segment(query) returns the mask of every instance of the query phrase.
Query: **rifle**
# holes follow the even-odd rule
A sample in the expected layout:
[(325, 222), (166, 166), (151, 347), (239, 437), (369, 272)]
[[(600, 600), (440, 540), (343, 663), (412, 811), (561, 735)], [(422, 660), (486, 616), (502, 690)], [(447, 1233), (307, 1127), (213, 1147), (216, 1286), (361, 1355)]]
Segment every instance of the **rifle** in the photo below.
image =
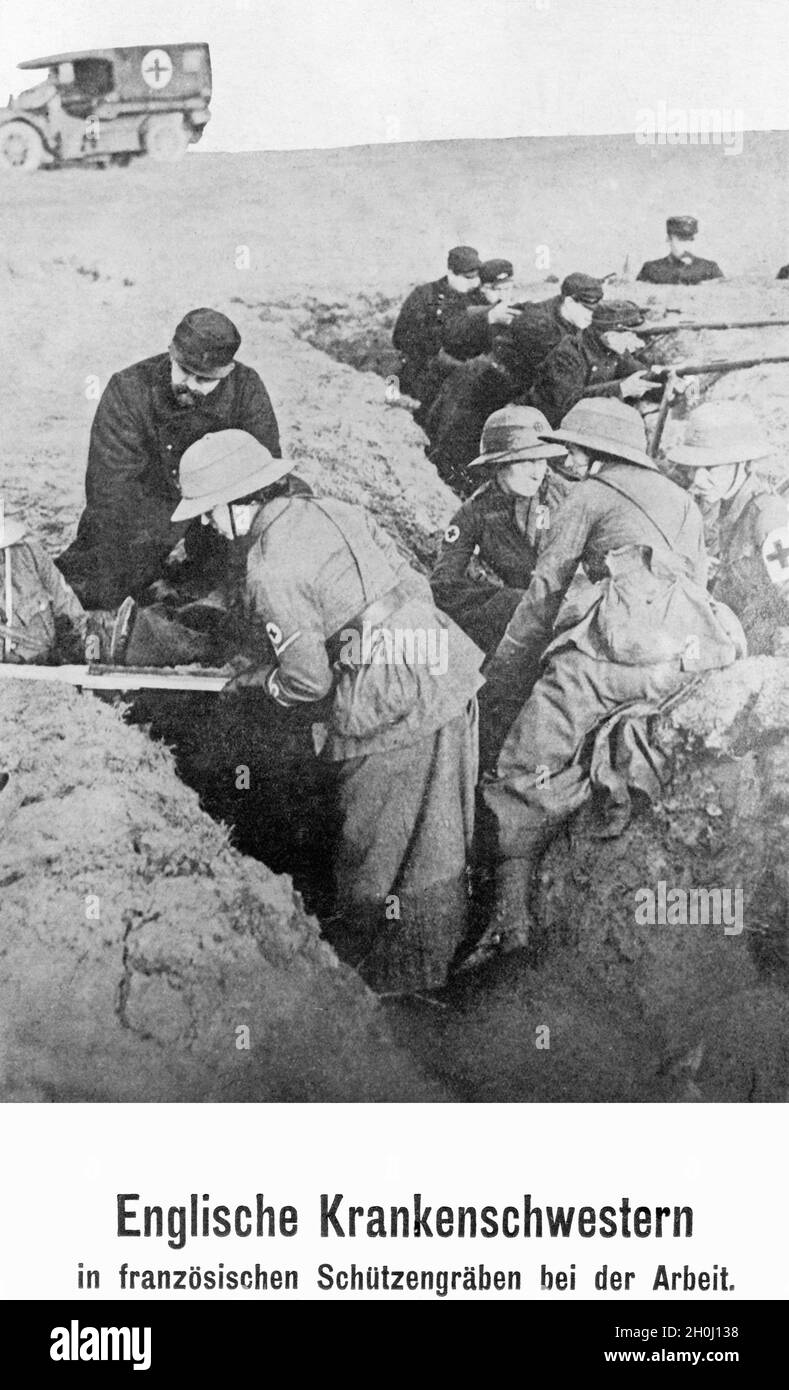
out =
[(5, 679), (40, 682), (57, 682), (88, 690), (131, 691), (144, 689), (155, 690), (173, 690), (199, 692), (220, 692), (233, 675), (228, 671), (177, 667), (115, 667), (97, 664), (49, 666), (4, 662), (0, 662), (0, 680)]
[(706, 363), (697, 363), (655, 364), (648, 369), (648, 374), (654, 378), (661, 379), (665, 376), (665, 383), (648, 452), (650, 457), (656, 458), (664, 428), (674, 396), (674, 387), (676, 379), (680, 377), (719, 373), (743, 369), (763, 364), (789, 362), (789, 354), (755, 358), (737, 359), (721, 359)]
[(667, 321), (648, 324), (631, 330), (639, 336), (646, 338), (680, 332), (690, 332), (706, 330), (715, 330), (719, 331), (780, 326), (789, 326), (789, 320), (772, 319), (737, 321), (730, 320), (697, 322), (691, 321)]
[(656, 458), (664, 429), (667, 420), (674, 395), (676, 375), (670, 369), (667, 375), (648, 450), (649, 457)]
[(783, 363), (789, 362), (789, 353), (759, 357), (736, 359), (718, 359), (705, 363), (684, 362), (669, 364), (655, 364), (646, 369), (651, 375), (660, 377), (669, 372), (679, 377), (686, 376), (728, 372), (766, 364)]

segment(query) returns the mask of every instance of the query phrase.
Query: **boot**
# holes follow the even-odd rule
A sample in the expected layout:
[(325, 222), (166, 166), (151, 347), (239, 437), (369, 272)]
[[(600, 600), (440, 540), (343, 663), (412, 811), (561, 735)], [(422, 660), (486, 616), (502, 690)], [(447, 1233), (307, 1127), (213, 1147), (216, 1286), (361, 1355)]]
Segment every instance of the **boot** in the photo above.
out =
[(501, 860), (496, 866), (494, 877), (494, 900), (488, 923), (482, 935), (470, 952), (459, 964), (458, 971), (472, 970), (496, 957), (529, 947), (536, 925), (530, 910), (533, 861), (524, 859)]

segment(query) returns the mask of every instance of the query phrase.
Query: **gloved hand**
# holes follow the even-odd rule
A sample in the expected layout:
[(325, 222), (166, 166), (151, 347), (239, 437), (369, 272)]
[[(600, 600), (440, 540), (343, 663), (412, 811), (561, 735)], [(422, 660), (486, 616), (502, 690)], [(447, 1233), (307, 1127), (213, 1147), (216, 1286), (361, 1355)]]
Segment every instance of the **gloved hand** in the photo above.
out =
[(233, 671), (233, 675), (223, 687), (221, 692), (222, 696), (236, 693), (242, 690), (265, 685), (273, 669), (271, 664), (259, 666), (250, 658), (244, 655), (238, 655), (225, 664)]

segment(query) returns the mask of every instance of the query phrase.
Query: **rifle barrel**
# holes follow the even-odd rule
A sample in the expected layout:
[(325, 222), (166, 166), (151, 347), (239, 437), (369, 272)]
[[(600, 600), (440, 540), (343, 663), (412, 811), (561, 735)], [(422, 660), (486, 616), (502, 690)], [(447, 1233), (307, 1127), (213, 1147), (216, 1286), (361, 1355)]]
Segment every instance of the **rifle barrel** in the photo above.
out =
[(690, 332), (706, 330), (714, 330), (718, 331), (779, 326), (789, 326), (789, 320), (768, 319), (764, 320), (734, 321), (729, 320), (697, 322), (691, 321), (672, 321), (647, 324), (633, 330), (639, 336), (646, 338), (684, 331)]
[(758, 366), (764, 364), (789, 363), (789, 354), (776, 355), (738, 359), (721, 359), (706, 363), (680, 363), (671, 365), (671, 370), (678, 376), (697, 375), (731, 371)]

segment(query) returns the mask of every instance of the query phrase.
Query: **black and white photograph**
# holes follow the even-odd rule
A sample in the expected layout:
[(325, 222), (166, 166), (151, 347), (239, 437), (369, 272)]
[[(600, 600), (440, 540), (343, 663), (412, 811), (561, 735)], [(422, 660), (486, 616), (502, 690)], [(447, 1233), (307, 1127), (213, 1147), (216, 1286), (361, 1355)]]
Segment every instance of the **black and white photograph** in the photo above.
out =
[(0, 111), (4, 280), (0, 678), (3, 1098), (13, 1101), (775, 1102), (787, 1098), (787, 768), (789, 764), (789, 236), (785, 86), (762, 82), (789, 22), (782, 5), (577, 3), (573, 0), (191, 4), (6, 3), (1, 22), (8, 102)]
[(0, 1296), (10, 1322), (29, 1304), (31, 1370), (99, 1360), (172, 1378), (260, 1335), (252, 1312), (264, 1301), (536, 1300), (578, 1370), (626, 1360), (754, 1363), (767, 1344), (749, 1316), (786, 1294), (785, 1156), (789, 1063), (789, 7), (772, 0), (252, 0), (3, 0), (0, 9), (0, 389), (0, 1095), (4, 1124)]

